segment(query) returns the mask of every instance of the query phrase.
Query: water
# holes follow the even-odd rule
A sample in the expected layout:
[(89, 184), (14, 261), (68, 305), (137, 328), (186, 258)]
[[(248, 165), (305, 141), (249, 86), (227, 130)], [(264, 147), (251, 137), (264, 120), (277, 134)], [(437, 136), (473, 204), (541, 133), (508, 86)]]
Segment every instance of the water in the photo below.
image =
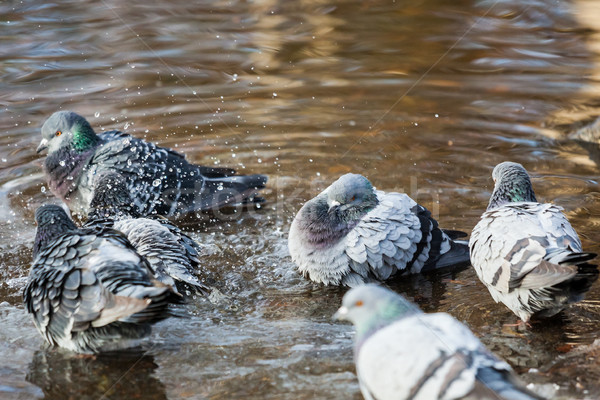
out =
[[(352, 327), (330, 321), (345, 290), (314, 286), (298, 275), (287, 254), (286, 237), (292, 217), (300, 206), (343, 173), (351, 171), (367, 175), (379, 189), (407, 192), (436, 215), (443, 227), (470, 231), (486, 206), (492, 188), (491, 169), (504, 159), (521, 162), (531, 171), (537, 196), (562, 206), (581, 237), (585, 250), (599, 252), (600, 207), (598, 186), (599, 150), (567, 139), (567, 134), (599, 116), (600, 9), (593, 0), (415, 1), (207, 1), (197, 5), (187, 1), (64, 1), (59, 4), (27, 0), (0, 2), (0, 359), (7, 360), (0, 368), (0, 397), (9, 399), (252, 398), (262, 399), (361, 398), (352, 363)], [(60, 108), (77, 110), (98, 130), (121, 129), (185, 153), (192, 162), (236, 167), (239, 171), (269, 174), (268, 203), (259, 210), (233, 215), (224, 223), (204, 225), (186, 219), (184, 227), (206, 246), (203, 266), (224, 295), (217, 306), (199, 298), (190, 303), (191, 319), (161, 322), (142, 349), (88, 359), (45, 348), (20, 300), (31, 260), (34, 209), (52, 198), (40, 172), (41, 159), (35, 152), (42, 122)], [(470, 268), (451, 275), (413, 277), (390, 285), (416, 301), (426, 312), (445, 311), (466, 322), (488, 347), (511, 363), (523, 378), (540, 391), (564, 398), (600, 398), (599, 346), (595, 344), (600, 316), (600, 285), (595, 284), (584, 302), (568, 309), (560, 319), (522, 331), (504, 325), (517, 322), (508, 308), (495, 304)]]

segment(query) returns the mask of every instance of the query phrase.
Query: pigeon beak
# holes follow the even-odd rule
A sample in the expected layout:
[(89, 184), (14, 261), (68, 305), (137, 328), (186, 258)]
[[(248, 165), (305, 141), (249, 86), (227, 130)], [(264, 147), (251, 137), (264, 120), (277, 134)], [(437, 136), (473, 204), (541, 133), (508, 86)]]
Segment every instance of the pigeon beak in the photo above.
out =
[(42, 139), (39, 145), (36, 150), (37, 153), (39, 153), (44, 150), (48, 148), (48, 140), (46, 139)]
[(333, 316), (332, 318), (335, 320), (345, 320), (348, 313), (348, 308), (344, 306), (341, 306)]
[(331, 213), (340, 206), (340, 203), (337, 201), (333, 200), (329, 205), (328, 213)]

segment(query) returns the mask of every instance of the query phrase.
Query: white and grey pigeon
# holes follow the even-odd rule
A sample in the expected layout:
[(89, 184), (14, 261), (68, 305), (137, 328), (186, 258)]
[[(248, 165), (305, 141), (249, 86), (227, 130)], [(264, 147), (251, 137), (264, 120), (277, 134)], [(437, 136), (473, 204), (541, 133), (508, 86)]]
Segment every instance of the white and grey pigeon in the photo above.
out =
[(200, 265), (199, 253), (201, 249), (198, 243), (179, 229), (164, 217), (156, 216), (149, 218), (142, 217), (134, 205), (125, 180), (121, 175), (115, 172), (104, 172), (97, 176), (94, 186), (94, 192), (91, 202), (86, 227), (110, 227), (124, 233), (138, 253), (147, 259), (156, 277), (163, 283), (178, 287), (182, 293), (187, 288), (205, 294), (209, 294), (209, 288), (199, 280), (198, 276)]
[(196, 211), (216, 209), (224, 206), (262, 201), (256, 194), (257, 190), (264, 188), (268, 177), (261, 175), (236, 175), (233, 169), (200, 166), (188, 163), (182, 154), (133, 137), (120, 131), (109, 131), (97, 135), (85, 118), (71, 111), (58, 111), (48, 118), (41, 128), (42, 138), (37, 153), (47, 149), (48, 153), (44, 163), (44, 168), (49, 187), (54, 194), (68, 204), (72, 211), (82, 215), (87, 215), (93, 191), (94, 176), (105, 171), (116, 171), (124, 176), (135, 203), (142, 215), (156, 214), (170, 216), (177, 216)]
[(344, 295), (342, 305), (333, 318), (351, 321), (356, 327), (355, 346), (355, 356), (356, 370), (363, 397), (368, 400), (400, 400), (404, 399), (423, 400), (444, 399), (530, 400), (542, 398), (524, 387), (507, 363), (500, 360), (487, 350), (467, 327), (446, 313), (427, 314), (401, 296), (387, 289), (371, 284), (367, 284), (350, 290)]
[(321, 284), (354, 286), (373, 281), (383, 281), (398, 273), (417, 273), (438, 268), (469, 265), (469, 256), (467, 243), (453, 240), (466, 234), (461, 232), (441, 230), (429, 211), (403, 193), (387, 193), (375, 190), (367, 178), (357, 174), (345, 174), (317, 196), (306, 203), (297, 214), (291, 225), (288, 240), (289, 253), (302, 274)]
[(533, 316), (548, 317), (556, 314), (569, 304), (583, 299), (584, 294), (598, 277), (597, 267), (586, 263), (597, 255), (590, 253), (584, 253), (578, 236), (559, 207), (551, 204), (537, 202), (527, 171), (519, 163), (503, 162), (495, 167), (492, 174), (495, 185), (487, 210), (472, 232), (470, 242), (471, 262), (479, 278), (485, 285), (496, 302), (502, 302), (525, 323)]
[(135, 251), (123, 234), (108, 228), (93, 229), (87, 228), (79, 229), (61, 207), (54, 205), (44, 205), (36, 211), (37, 230), (33, 251), (33, 263), (24, 293), (24, 301), (27, 311), (33, 315), (35, 325), (49, 344), (82, 353), (93, 353), (133, 346), (150, 333), (152, 324), (168, 317), (182, 315), (170, 305), (180, 303), (180, 297), (168, 286), (155, 279), (146, 260)]

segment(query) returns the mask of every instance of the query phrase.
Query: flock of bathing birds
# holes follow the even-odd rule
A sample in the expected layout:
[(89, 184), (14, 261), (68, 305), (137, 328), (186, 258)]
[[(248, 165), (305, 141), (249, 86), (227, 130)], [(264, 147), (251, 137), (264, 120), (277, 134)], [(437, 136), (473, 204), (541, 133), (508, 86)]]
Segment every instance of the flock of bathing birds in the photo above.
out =
[[(355, 324), (355, 364), (361, 390), (365, 399), (542, 399), (521, 383), (509, 365), (489, 352), (465, 325), (445, 313), (426, 314), (402, 296), (383, 287), (382, 281), (431, 270), (472, 266), (496, 302), (502, 302), (527, 325), (530, 318), (554, 316), (571, 303), (580, 301), (598, 276), (597, 267), (588, 263), (596, 254), (583, 252), (579, 237), (557, 205), (537, 202), (528, 173), (519, 163), (503, 162), (493, 169), (494, 188), (489, 204), (467, 243), (464, 232), (441, 229), (429, 211), (405, 194), (377, 191), (364, 176), (346, 173), (300, 209), (290, 228), (288, 243), (291, 257), (303, 275), (316, 283), (351, 287), (334, 317)], [(210, 289), (199, 278), (199, 245), (166, 217), (264, 201), (258, 194), (268, 181), (265, 175), (237, 175), (233, 169), (198, 166), (188, 163), (181, 154), (115, 130), (96, 134), (85, 118), (71, 111), (57, 111), (43, 124), (38, 152), (48, 151), (43, 165), (49, 189), (73, 212), (88, 218), (78, 227), (64, 208), (53, 204), (41, 205), (34, 214), (37, 224), (31, 271), (24, 293), (24, 303), (42, 337), (51, 345), (90, 354), (132, 346), (150, 334), (152, 324), (171, 316), (182, 317), (186, 293), (208, 293)]]

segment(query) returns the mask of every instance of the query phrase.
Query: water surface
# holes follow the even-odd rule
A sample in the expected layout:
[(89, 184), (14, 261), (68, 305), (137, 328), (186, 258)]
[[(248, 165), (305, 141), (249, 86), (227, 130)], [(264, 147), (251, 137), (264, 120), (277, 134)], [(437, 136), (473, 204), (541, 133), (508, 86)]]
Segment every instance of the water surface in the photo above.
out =
[[(567, 134), (599, 116), (600, 10), (593, 0), (415, 1), (215, 1), (84, 1), (40, 2), (26, 0), (0, 2), (0, 359), (9, 360), (0, 367), (0, 398), (169, 399), (262, 399), (361, 398), (354, 371), (351, 326), (330, 321), (345, 290), (315, 286), (298, 275), (288, 255), (286, 239), (291, 220), (301, 205), (346, 171), (367, 175), (378, 189), (405, 192), (432, 211), (443, 227), (470, 232), (485, 208), (492, 188), (491, 169), (505, 159), (520, 162), (531, 172), (538, 199), (562, 205), (588, 251), (600, 252), (599, 153), (567, 139)], [(193, 219), (181, 222), (206, 248), (203, 267), (226, 298), (218, 306), (198, 297), (190, 302), (191, 319), (161, 322), (143, 348), (86, 359), (45, 347), (20, 301), (29, 268), (34, 231), (33, 211), (52, 198), (41, 175), (41, 157), (35, 153), (42, 122), (57, 109), (71, 109), (87, 117), (96, 130), (121, 129), (185, 153), (192, 162), (236, 167), (242, 172), (265, 173), (270, 177), (266, 206), (220, 223), (201, 224)], [(471, 268), (457, 273), (407, 278), (389, 285), (417, 302), (426, 312), (445, 311), (468, 324), (489, 348), (508, 361), (534, 389), (563, 398), (600, 398), (599, 345), (592, 345), (598, 335), (600, 285), (594, 285), (586, 301), (570, 308), (558, 319), (520, 332), (507, 326), (517, 319), (505, 306), (495, 304)]]

